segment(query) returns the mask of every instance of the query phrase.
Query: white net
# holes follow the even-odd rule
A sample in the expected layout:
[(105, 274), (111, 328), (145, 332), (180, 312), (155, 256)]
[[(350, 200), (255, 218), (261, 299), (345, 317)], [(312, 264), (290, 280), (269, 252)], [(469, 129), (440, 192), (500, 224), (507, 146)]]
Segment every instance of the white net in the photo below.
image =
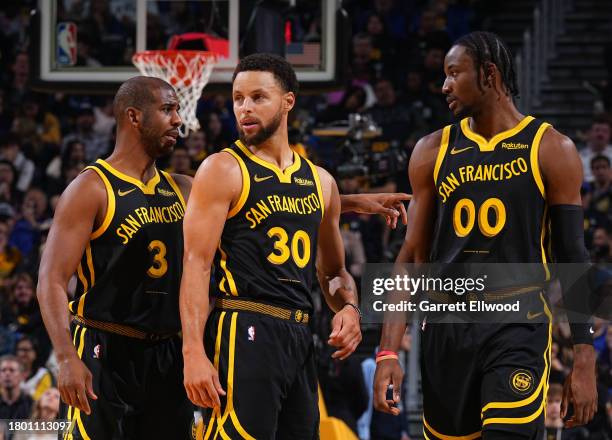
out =
[(187, 137), (190, 131), (195, 131), (199, 129), (200, 125), (196, 115), (197, 102), (201, 95), (203, 89), (208, 82), (218, 56), (211, 52), (201, 51), (146, 51), (137, 53), (133, 56), (132, 61), (144, 76), (156, 77), (164, 80), (169, 83), (175, 88), (181, 107), (179, 113), (184, 123), (179, 130), (181, 137)]

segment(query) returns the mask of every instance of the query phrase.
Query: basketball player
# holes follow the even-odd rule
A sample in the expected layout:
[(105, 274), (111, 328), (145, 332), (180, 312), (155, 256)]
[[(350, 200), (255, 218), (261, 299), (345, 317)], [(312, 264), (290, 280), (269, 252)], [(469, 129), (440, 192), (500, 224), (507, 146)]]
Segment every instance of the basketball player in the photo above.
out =
[[(39, 275), (38, 296), (44, 320), (59, 362), (58, 384), (62, 399), (69, 407), (63, 416), (76, 423), (68, 439), (190, 439), (193, 408), (186, 396), (182, 384), (182, 365), (178, 295), (182, 264), (182, 218), (191, 184), (189, 177), (168, 174), (156, 168), (155, 159), (169, 153), (175, 145), (181, 120), (178, 114), (179, 103), (173, 87), (157, 78), (135, 77), (122, 84), (114, 98), (114, 112), (117, 122), (117, 139), (114, 151), (106, 160), (100, 159), (83, 171), (69, 186), (60, 199), (42, 259)], [(75, 299), (68, 304), (66, 289), (69, 280), (75, 272), (79, 275)]]
[[(197, 171), (185, 219), (185, 252), (180, 304), (183, 333), (184, 381), (188, 396), (197, 405), (210, 408), (204, 419), (204, 439), (318, 439), (317, 383), (312, 334), (308, 325), (313, 309), (311, 296), (316, 268), (327, 303), (335, 313), (328, 343), (338, 348), (333, 358), (346, 359), (361, 341), (360, 318), (354, 281), (344, 267), (344, 251), (339, 229), (340, 202), (336, 183), (328, 173), (291, 151), (287, 134), (287, 117), (295, 103), (298, 83), (291, 65), (281, 57), (265, 54), (254, 54), (241, 59), (234, 72), (232, 98), (240, 139), (230, 147), (208, 158)], [(218, 297), (209, 318), (209, 291)], [(209, 284), (212, 263), (216, 269), (214, 283)]]
[[(512, 100), (518, 93), (512, 56), (503, 42), (493, 34), (476, 31), (459, 39), (446, 55), (444, 66), (446, 77), (443, 87), (450, 109), (462, 121), (424, 137), (418, 142), (409, 165), (409, 176), (414, 192), (410, 205), (406, 238), (397, 260), (401, 263), (439, 262), (444, 263), (543, 263), (535, 274), (525, 274), (533, 279), (542, 274), (550, 257), (544, 249), (549, 221), (554, 258), (559, 262), (588, 262), (583, 240), (580, 189), (582, 178), (581, 164), (573, 142), (546, 123), (519, 113)], [(541, 317), (525, 324), (441, 324), (426, 322), (422, 334), (421, 368), (424, 403), (424, 434), (427, 439), (540, 439), (543, 435), (545, 398), (547, 392), (551, 345), (550, 312), (538, 286), (520, 296), (522, 305), (530, 304), (528, 316)], [(587, 325), (573, 324), (574, 366), (566, 384), (564, 414), (571, 401), (575, 412), (566, 425), (571, 426), (588, 422), (596, 411), (595, 356)], [(386, 320), (380, 345), (384, 358), (379, 360), (375, 377), (375, 407), (396, 415), (403, 372), (393, 353), (398, 351), (405, 325)], [(394, 391), (392, 400), (385, 395), (391, 383)], [(494, 170), (488, 175), (477, 170)], [(458, 175), (457, 186), (451, 182)]]

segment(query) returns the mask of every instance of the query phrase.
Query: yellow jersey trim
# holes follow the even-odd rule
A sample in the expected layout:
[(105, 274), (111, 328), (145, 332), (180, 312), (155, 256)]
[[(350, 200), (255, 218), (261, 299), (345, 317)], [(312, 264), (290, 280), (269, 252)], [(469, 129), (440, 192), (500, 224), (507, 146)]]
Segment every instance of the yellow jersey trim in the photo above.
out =
[(434, 179), (434, 183), (437, 183), (438, 174), (440, 169), (447, 150), (449, 141), (451, 127), (450, 125), (444, 127), (440, 144), (440, 146), (435, 163), (433, 175)]
[(281, 183), (291, 183), (292, 174), (300, 168), (301, 164), (301, 156), (292, 150), (293, 158), (293, 163), (284, 170), (280, 170), (277, 166), (260, 158), (248, 149), (242, 142), (238, 140), (235, 143), (246, 156), (258, 164), (270, 170), (275, 173)]
[(239, 199), (238, 200), (234, 207), (229, 210), (227, 217), (228, 219), (234, 217), (242, 208), (246, 202), (248, 198), (250, 191), (250, 176), (248, 170), (244, 161), (236, 152), (228, 148), (221, 151), (223, 151), (228, 153), (234, 157), (238, 163), (241, 170), (242, 180), (242, 187)]
[(220, 265), (225, 275), (222, 279), (220, 283), (220, 288), (223, 292), (227, 293), (224, 287), (222, 287), (223, 282), (226, 278), (229, 285), (231, 295), (238, 296), (237, 288), (234, 280), (233, 276), (227, 267), (227, 255), (221, 247), (221, 243), (219, 243), (218, 248), (221, 254)]
[(165, 177), (170, 185), (177, 195), (184, 209), (185, 207), (186, 209), (186, 202), (180, 189), (180, 188), (171, 174), (166, 172), (162, 170), (161, 172)]
[(547, 123), (543, 123), (539, 128), (534, 138), (531, 149), (530, 154), (530, 162), (534, 179), (543, 198), (545, 198), (545, 188), (543, 180), (541, 174), (540, 170), (538, 157), (541, 139), (543, 135), (547, 128), (551, 127), (551, 125)]
[(470, 434), (459, 436), (455, 436), (445, 435), (438, 432), (430, 426), (426, 420), (423, 414), (423, 421), (424, 425), (431, 433), (437, 437), (442, 440), (472, 440), (481, 437), (481, 431)]
[(133, 177), (127, 175), (116, 169), (102, 159), (99, 159), (95, 162), (102, 166), (111, 173), (120, 179), (132, 184), (141, 189), (144, 194), (151, 195), (155, 194), (155, 189), (157, 185), (160, 181), (160, 176), (158, 171), (155, 167), (155, 174), (146, 184), (137, 179)]
[(542, 261), (546, 275), (546, 281), (549, 281), (551, 277), (550, 271), (548, 266), (546, 250), (544, 246), (544, 241), (549, 223), (547, 222), (548, 216), (548, 206), (545, 204), (544, 211), (541, 226), (541, 232), (540, 243), (541, 249)]
[[(538, 387), (530, 397), (519, 401), (511, 402), (492, 402), (483, 407), (481, 414), (481, 418), (483, 418), (483, 426), (489, 424), (497, 423), (506, 424), (521, 424), (528, 423), (538, 417), (545, 407), (547, 391), (548, 391), (548, 378), (549, 374), (552, 339), (552, 314), (544, 298), (542, 293), (540, 293), (540, 298), (543, 304), (545, 313), (549, 320), (548, 344), (543, 356), (545, 364), (545, 368)], [(538, 409), (532, 414), (526, 417), (514, 418), (484, 418), (484, 412), (492, 408), (501, 408), (505, 409), (522, 407), (531, 404), (539, 395), (542, 395), (542, 401)]]
[(79, 278), (84, 286), (84, 292), (79, 299), (77, 310), (77, 315), (82, 317), (84, 312), (85, 298), (89, 290), (94, 286), (95, 282), (95, 276), (93, 264), (92, 252), (90, 243), (86, 246), (85, 254), (88, 270), (90, 275), (90, 279), (89, 284), (83, 273), (82, 264), (79, 264), (79, 267), (77, 271)]
[(322, 217), (324, 216), (325, 212), (325, 203), (323, 195), (322, 187), (319, 174), (317, 169), (315, 165), (309, 160), (305, 159), (307, 164), (309, 165), (313, 174), (314, 178), (321, 207), (322, 213)]
[(92, 233), (89, 240), (93, 240), (99, 237), (106, 231), (110, 224), (114, 215), (115, 211), (115, 197), (113, 189), (108, 179), (101, 170), (97, 168), (92, 166), (88, 166), (83, 170), (91, 169), (95, 171), (101, 179), (106, 189), (107, 197), (107, 208), (105, 216), (103, 221), (101, 225), (94, 231)]
[(531, 116), (525, 116), (515, 127), (497, 134), (488, 141), (481, 135), (472, 131), (470, 127), (469, 118), (465, 118), (461, 121), (460, 125), (463, 132), (466, 137), (478, 144), (478, 146), (481, 152), (489, 152), (494, 151), (497, 144), (501, 141), (517, 134), (531, 122), (535, 118)]

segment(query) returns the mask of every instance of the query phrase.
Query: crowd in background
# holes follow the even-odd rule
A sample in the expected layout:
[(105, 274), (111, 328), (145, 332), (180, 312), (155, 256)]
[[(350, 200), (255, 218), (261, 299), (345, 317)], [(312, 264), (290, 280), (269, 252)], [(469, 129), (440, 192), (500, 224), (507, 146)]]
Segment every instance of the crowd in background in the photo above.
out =
[[(114, 144), (115, 129), (111, 96), (72, 95), (68, 93), (37, 93), (30, 86), (29, 9), (34, 1), (20, 1), (20, 6), (4, 4), (0, 7), (0, 241), (0, 356), (0, 419), (27, 418), (50, 421), (57, 416), (59, 396), (54, 386), (57, 368), (36, 299), (35, 289), (38, 265), (60, 194), (88, 163), (109, 154)], [(313, 96), (301, 96), (291, 118), (291, 142), (298, 151), (335, 171), (342, 192), (410, 191), (405, 165), (418, 138), (453, 121), (442, 92), (444, 54), (456, 38), (481, 26), (483, 1), (423, 1), (366, 0), (345, 2), (353, 24), (347, 81), (334, 92)], [(398, 419), (371, 411), (371, 389), (375, 343), (366, 344), (359, 354), (344, 362), (322, 362), (319, 376), (330, 414), (342, 418), (363, 439), (408, 439), (406, 408)], [(575, 139), (584, 168), (583, 203), (585, 211), (585, 240), (595, 262), (612, 262), (612, 170), (611, 119), (605, 113), (594, 117), (585, 139)], [(210, 154), (229, 146), (237, 137), (231, 102), (226, 95), (205, 96), (197, 107), (201, 128), (179, 143), (171, 155), (157, 165), (174, 172), (193, 175), (201, 162)], [(365, 262), (393, 262), (405, 233), (402, 229), (391, 231), (381, 218), (346, 213), (340, 218), (349, 269), (358, 281)], [(398, 166), (374, 172), (371, 165), (360, 172), (337, 173), (346, 152), (346, 143), (337, 137), (316, 136), (316, 127), (334, 125), (356, 113), (370, 117), (383, 131), (366, 147), (389, 152)], [(612, 416), (612, 326), (597, 320), (594, 325), (598, 365), (599, 410), (595, 420), (587, 427), (563, 433), (563, 438), (591, 438), (612, 439), (610, 423)], [(561, 427), (559, 405), (562, 385), (571, 365), (571, 340), (563, 324), (554, 327), (553, 359), (547, 416), (551, 432)], [(100, 38), (123, 25), (118, 18), (94, 13), (90, 23)], [(88, 39), (83, 39), (79, 51), (83, 63), (93, 63)], [(96, 56), (118, 56), (111, 43)], [(324, 330), (330, 321), (323, 311), (317, 325)], [(409, 333), (402, 346), (406, 354), (411, 348)]]

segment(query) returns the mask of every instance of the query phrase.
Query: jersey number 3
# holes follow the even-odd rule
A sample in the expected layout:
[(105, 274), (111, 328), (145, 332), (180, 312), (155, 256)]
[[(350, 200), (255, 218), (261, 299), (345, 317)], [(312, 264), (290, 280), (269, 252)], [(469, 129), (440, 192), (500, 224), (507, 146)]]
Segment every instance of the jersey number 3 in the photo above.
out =
[[(506, 221), (506, 210), (502, 201), (497, 198), (489, 198), (482, 203), (478, 210), (478, 226), (481, 233), (485, 236), (490, 238), (495, 236), (504, 228)], [(476, 222), (476, 208), (474, 202), (466, 197), (457, 202), (453, 212), (453, 225), (455, 232), (458, 237), (465, 237), (471, 232)], [(495, 219), (492, 225), (489, 221), (489, 211), (493, 211)], [(465, 211), (467, 218), (462, 218)]]
[(159, 278), (165, 275), (167, 271), (168, 267), (168, 263), (165, 258), (167, 250), (166, 245), (162, 241), (154, 240), (149, 243), (148, 250), (152, 252), (153, 258), (153, 263), (147, 271), (147, 275), (153, 278)]
[[(272, 227), (267, 233), (268, 236), (275, 239), (274, 246), (274, 251), (267, 256), (268, 261), (276, 265), (281, 265), (288, 261), (290, 256), (299, 268), (304, 268), (308, 263), (310, 259), (310, 239), (308, 233), (302, 230), (296, 231), (291, 240), (291, 248), (288, 247), (289, 237), (287, 232), (282, 227)], [(300, 254), (300, 243), (303, 251)]]

